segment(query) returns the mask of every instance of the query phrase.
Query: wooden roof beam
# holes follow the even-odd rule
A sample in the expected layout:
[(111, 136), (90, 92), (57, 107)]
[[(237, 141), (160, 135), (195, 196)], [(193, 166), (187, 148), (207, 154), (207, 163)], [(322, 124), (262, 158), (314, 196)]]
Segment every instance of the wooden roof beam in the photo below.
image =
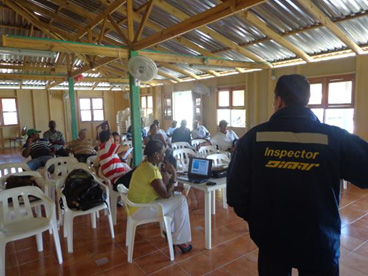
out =
[(77, 40), (83, 37), (88, 31), (88, 29), (92, 29), (102, 22), (108, 15), (114, 12), (122, 5), (127, 1), (125, 0), (116, 0), (116, 1), (105, 9), (102, 14), (98, 16), (87, 26), (75, 36), (75, 40)]
[(83, 66), (82, 68), (71, 72), (71, 77), (73, 77), (78, 75), (89, 71), (93, 69), (96, 69), (116, 59), (117, 58), (105, 57), (104, 58), (100, 58), (100, 59), (94, 62), (90, 62), (90, 63)]
[[(12, 37), (3, 35), (0, 45), (4, 47), (9, 47), (25, 49), (47, 50), (70, 53), (97, 55), (109, 57), (128, 59), (128, 52), (126, 49), (119, 47), (99, 46), (92, 44), (83, 43), (47, 40), (34, 38)], [(267, 64), (260, 64), (252, 62), (247, 62), (230, 60), (218, 58), (209, 58), (201, 56), (188, 56), (155, 52), (139, 51), (139, 55), (149, 57), (157, 62), (185, 63), (190, 64), (203, 64), (207, 65), (231, 67), (250, 68), (268, 68)]]
[(252, 12), (248, 11), (245, 11), (239, 14), (242, 18), (250, 22), (263, 32), (266, 35), (281, 45), (297, 55), (307, 62), (313, 62), (313, 59), (307, 54), (299, 48), (297, 47), (293, 44), (288, 41), (280, 35), (268, 27), (265, 22), (264, 22), (260, 19)]
[[(234, 42), (230, 39), (215, 31), (205, 26), (198, 29), (200, 31), (217, 40), (222, 44), (228, 47), (257, 62), (268, 64), (268, 67), (273, 67), (269, 63), (257, 55), (246, 49)], [(157, 0), (155, 4), (158, 7), (172, 14), (176, 17), (184, 22), (185, 20), (189, 20), (190, 16), (173, 6), (163, 0)]]
[(130, 43), (126, 35), (120, 28), (119, 26), (114, 20), (110, 14), (109, 13), (108, 18), (109, 20), (115, 30), (124, 42), (128, 45), (130, 45)]
[(164, 62), (160, 62), (161, 65), (167, 68), (180, 73), (189, 77), (193, 78), (197, 80), (201, 79), (200, 77), (195, 74), (194, 74), (179, 67), (175, 65), (168, 63)]
[(128, 38), (129, 42), (131, 42), (132, 43), (134, 39), (134, 31), (133, 8), (133, 0), (127, 0), (126, 10), (127, 14), (127, 20)]
[(144, 39), (140, 41), (133, 43), (133, 49), (138, 50), (150, 47), (156, 44), (163, 42), (201, 27), (212, 23), (234, 14), (245, 8), (249, 8), (258, 4), (265, 2), (264, 0), (229, 0), (210, 9), (189, 18), (171, 27), (167, 28), (162, 31)]
[(162, 71), (162, 70), (159, 69), (157, 74), (164, 77), (169, 79), (170, 80), (174, 81), (174, 83), (179, 82), (179, 83), (183, 81), (181, 79), (177, 77)]
[(326, 27), (336, 36), (349, 47), (357, 54), (360, 55), (364, 53), (364, 52), (353, 40), (349, 38), (347, 34), (342, 31), (337, 25), (332, 22), (332, 20), (325, 15), (311, 0), (298, 0), (298, 3), (301, 5), (311, 14)]
[(139, 27), (135, 37), (134, 39), (134, 43), (136, 41), (139, 41), (145, 26), (146, 26), (147, 21), (152, 10), (154, 2), (154, 0), (150, 0), (147, 5), (145, 12), (145, 13), (142, 19)]

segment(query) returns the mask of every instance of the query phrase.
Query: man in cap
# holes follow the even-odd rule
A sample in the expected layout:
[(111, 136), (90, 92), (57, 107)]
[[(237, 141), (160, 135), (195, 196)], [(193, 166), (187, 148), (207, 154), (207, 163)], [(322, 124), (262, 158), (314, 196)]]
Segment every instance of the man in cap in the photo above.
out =
[(42, 131), (34, 129), (29, 129), (27, 132), (27, 138), (26, 142), (23, 147), (22, 156), (27, 158), (31, 155), (32, 160), (28, 161), (27, 164), (31, 170), (36, 170), (41, 167), (45, 165), (48, 159), (53, 158), (54, 148), (52, 144), (46, 139), (40, 139), (39, 133)]
[(194, 120), (193, 124), (192, 137), (194, 139), (206, 139), (210, 137), (210, 132), (204, 127), (206, 126), (200, 125), (198, 120)]
[(236, 133), (232, 130), (228, 130), (227, 127), (228, 123), (224, 120), (219, 121), (219, 132), (211, 139), (211, 143), (218, 146), (219, 150), (223, 150), (224, 151), (226, 150), (233, 151), (235, 147), (235, 143), (238, 139), (238, 137)]

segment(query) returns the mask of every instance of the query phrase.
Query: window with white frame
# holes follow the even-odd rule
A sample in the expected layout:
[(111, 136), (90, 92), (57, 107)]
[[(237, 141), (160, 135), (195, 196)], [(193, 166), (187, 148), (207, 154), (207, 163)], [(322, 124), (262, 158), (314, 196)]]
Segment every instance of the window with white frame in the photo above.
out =
[(145, 111), (144, 112), (144, 117), (147, 117), (148, 115), (153, 113), (153, 96), (141, 96), (141, 110)]
[(238, 127), (245, 128), (246, 124), (245, 96), (245, 90), (241, 87), (229, 87), (227, 88), (222, 88), (218, 90), (217, 99), (217, 122), (219, 123), (220, 120), (226, 120), (229, 124), (229, 126), (234, 127)]
[(98, 121), (103, 121), (104, 119), (104, 113), (103, 98), (80, 98), (79, 101), (80, 114), (81, 120), (82, 122), (86, 122), (91, 121), (91, 122)]
[(322, 122), (340, 127), (350, 132), (354, 132), (354, 123), (353, 119), (354, 115), (354, 90), (355, 80), (354, 75), (345, 75), (341, 76), (334, 76), (318, 78), (313, 78), (309, 79), (311, 86), (311, 95), (308, 107), (312, 110), (319, 119)]
[(6, 126), (13, 125), (18, 125), (18, 115), (16, 98), (1, 98), (0, 104), (1, 116), (1, 120), (0, 125)]

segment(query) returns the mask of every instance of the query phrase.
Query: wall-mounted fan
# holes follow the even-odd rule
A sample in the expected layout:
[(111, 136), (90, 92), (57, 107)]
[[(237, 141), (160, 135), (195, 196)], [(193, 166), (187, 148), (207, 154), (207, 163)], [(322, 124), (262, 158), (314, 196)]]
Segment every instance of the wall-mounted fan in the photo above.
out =
[(203, 84), (199, 83), (198, 83), (194, 85), (192, 89), (192, 92), (199, 95), (205, 95), (209, 96), (210, 94), (210, 88)]
[(136, 82), (136, 85), (139, 85), (139, 81), (149, 81), (155, 78), (158, 70), (156, 65), (154, 61), (149, 58), (142, 56), (135, 56), (131, 58), (130, 57), (128, 64), (129, 73), (133, 76)]

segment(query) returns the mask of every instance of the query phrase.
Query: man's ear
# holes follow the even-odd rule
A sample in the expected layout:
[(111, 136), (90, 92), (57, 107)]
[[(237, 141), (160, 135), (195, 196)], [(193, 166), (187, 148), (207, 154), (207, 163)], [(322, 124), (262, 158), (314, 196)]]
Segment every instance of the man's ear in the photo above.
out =
[(284, 101), (280, 96), (276, 96), (274, 100), (274, 110), (277, 111), (286, 106)]

